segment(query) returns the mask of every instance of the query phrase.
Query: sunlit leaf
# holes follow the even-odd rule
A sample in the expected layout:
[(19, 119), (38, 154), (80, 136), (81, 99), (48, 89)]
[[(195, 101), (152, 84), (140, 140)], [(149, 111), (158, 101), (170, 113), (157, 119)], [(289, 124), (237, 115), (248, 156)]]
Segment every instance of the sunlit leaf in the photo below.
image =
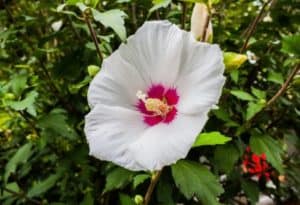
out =
[(232, 90), (230, 93), (236, 97), (242, 100), (248, 101), (252, 101), (256, 99), (250, 94), (244, 91), (240, 90)]
[(230, 138), (225, 136), (218, 132), (210, 132), (208, 133), (202, 133), (199, 135), (194, 143), (193, 147), (196, 147), (210, 145), (224, 144), (232, 139)]
[(94, 9), (92, 9), (92, 14), (93, 12), (94, 19), (102, 24), (106, 27), (110, 27), (111, 28), (115, 31), (122, 41), (125, 41), (126, 39), (126, 31), (124, 23), (124, 18), (128, 15), (122, 11), (118, 9), (115, 9), (103, 12), (99, 12), (98, 10)]

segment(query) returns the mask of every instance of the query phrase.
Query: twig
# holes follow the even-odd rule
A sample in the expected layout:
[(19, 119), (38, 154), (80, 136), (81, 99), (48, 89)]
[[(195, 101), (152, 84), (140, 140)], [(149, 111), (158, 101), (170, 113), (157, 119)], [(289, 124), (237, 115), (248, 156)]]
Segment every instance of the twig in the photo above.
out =
[(132, 21), (134, 29), (135, 31), (137, 29), (137, 25), (136, 10), (136, 4), (134, 1), (132, 4), (131, 2), (131, 7), (132, 17)]
[(157, 172), (152, 176), (150, 184), (145, 195), (144, 200), (144, 205), (148, 205), (150, 201), (152, 194), (157, 183), (162, 173), (162, 170), (161, 170)]
[(262, 8), (259, 13), (255, 18), (248, 28), (246, 30), (246, 34), (245, 32), (246, 38), (246, 39), (241, 49), (240, 48), (240, 53), (244, 53), (248, 45), (248, 43), (256, 28), (262, 16), (265, 11), (266, 6), (273, 0), (269, 0), (263, 4)]
[(275, 102), (273, 101), (275, 101), (285, 92), (288, 87), (288, 86), (294, 77), (300, 69), (300, 64), (298, 64), (292, 71), (285, 82), (284, 83), (274, 96), (267, 102), (266, 106), (269, 106)]
[(182, 2), (182, 11), (181, 22), (181, 26), (183, 30), (185, 29), (186, 15), (187, 8), (186, 3), (187, 2)]
[(28, 201), (34, 204), (40, 205), (44, 204), (43, 203), (34, 199), (32, 199), (26, 196), (26, 194), (24, 192), (20, 193), (14, 191), (5, 187), (4, 186), (3, 190), (12, 194), (15, 196), (20, 197), (18, 198), (23, 198)]
[(83, 13), (83, 16), (86, 23), (88, 27), (92, 38), (95, 45), (96, 49), (100, 62), (104, 61), (103, 60), (103, 56), (100, 50), (99, 45), (99, 44), (96, 33), (93, 27), (92, 26), (91, 22), (88, 15), (89, 14)]

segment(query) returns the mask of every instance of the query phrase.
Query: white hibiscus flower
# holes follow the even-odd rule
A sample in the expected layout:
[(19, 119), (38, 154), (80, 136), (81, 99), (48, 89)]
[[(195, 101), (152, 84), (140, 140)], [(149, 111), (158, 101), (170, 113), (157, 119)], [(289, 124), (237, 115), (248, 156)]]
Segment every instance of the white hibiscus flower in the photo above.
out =
[(111, 161), (130, 170), (160, 170), (163, 166), (169, 165), (186, 156), (196, 137), (201, 131), (207, 120), (207, 115), (210, 109), (218, 102), (225, 79), (223, 75), (224, 67), (222, 53), (219, 46), (198, 42), (194, 38), (191, 33), (181, 30), (176, 26), (167, 21), (152, 21), (146, 23), (132, 36), (128, 38), (128, 42), (120, 46), (111, 56), (104, 60), (101, 71), (95, 77), (91, 83), (88, 92), (88, 100), (91, 110), (85, 120), (85, 131), (90, 150), (90, 155), (103, 160)]

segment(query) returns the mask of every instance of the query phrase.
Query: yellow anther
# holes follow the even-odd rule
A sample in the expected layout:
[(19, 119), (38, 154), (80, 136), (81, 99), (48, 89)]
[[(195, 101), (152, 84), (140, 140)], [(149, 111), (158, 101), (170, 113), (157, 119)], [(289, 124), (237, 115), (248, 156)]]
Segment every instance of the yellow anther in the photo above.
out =
[(159, 115), (165, 115), (169, 112), (170, 108), (171, 107), (166, 104), (166, 103), (159, 99), (155, 98), (148, 98), (148, 100), (147, 98), (145, 102), (145, 106), (147, 110), (148, 111), (153, 112)]

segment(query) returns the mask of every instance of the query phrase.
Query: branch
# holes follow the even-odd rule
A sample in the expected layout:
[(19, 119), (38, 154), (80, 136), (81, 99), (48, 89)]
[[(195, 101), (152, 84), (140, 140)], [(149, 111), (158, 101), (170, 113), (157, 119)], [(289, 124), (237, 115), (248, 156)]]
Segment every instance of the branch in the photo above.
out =
[(144, 205), (148, 205), (150, 201), (152, 194), (157, 183), (162, 173), (162, 170), (161, 170), (157, 172), (152, 176), (150, 184), (147, 190), (146, 194), (144, 198)]
[(103, 56), (100, 50), (99, 45), (99, 44), (96, 33), (93, 27), (92, 26), (91, 22), (88, 15), (89, 14), (83, 13), (83, 16), (86, 23), (88, 27), (92, 38), (95, 45), (96, 49), (100, 62), (104, 61), (103, 60)]
[(298, 64), (292, 71), (288, 77), (287, 79), (282, 86), (272, 98), (267, 102), (266, 106), (269, 106), (275, 102), (273, 101), (275, 101), (287, 90), (288, 86), (300, 69), (300, 64)]
[(136, 4), (134, 1), (132, 4), (131, 2), (131, 7), (132, 17), (132, 21), (134, 29), (135, 30), (137, 30), (138, 24), (137, 24), (136, 9)]
[(246, 30), (246, 39), (241, 49), (240, 48), (240, 53), (244, 53), (248, 45), (248, 43), (256, 28), (261, 18), (265, 11), (265, 9), (267, 6), (272, 0), (269, 0), (263, 4), (262, 8), (259, 13), (255, 18), (248, 28)]

